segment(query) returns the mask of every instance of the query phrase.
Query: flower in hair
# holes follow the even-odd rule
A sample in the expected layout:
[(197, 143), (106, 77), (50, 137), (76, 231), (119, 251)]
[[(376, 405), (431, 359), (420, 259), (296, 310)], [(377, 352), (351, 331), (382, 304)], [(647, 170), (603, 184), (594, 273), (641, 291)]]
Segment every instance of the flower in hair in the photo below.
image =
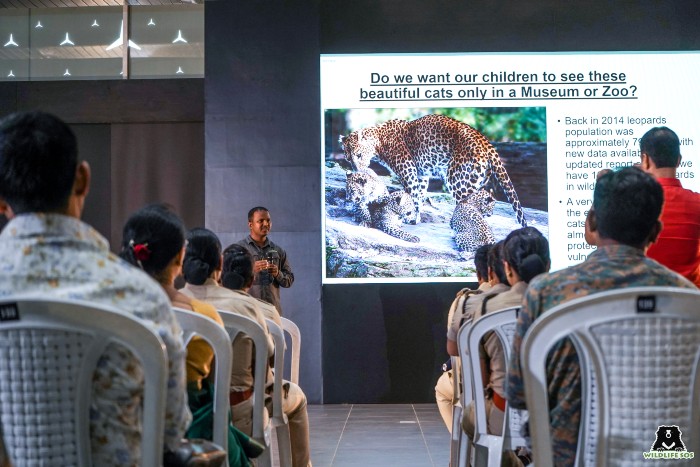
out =
[(134, 253), (135, 259), (139, 262), (146, 261), (150, 258), (151, 252), (148, 248), (148, 243), (135, 244), (133, 240), (131, 240), (130, 245)]

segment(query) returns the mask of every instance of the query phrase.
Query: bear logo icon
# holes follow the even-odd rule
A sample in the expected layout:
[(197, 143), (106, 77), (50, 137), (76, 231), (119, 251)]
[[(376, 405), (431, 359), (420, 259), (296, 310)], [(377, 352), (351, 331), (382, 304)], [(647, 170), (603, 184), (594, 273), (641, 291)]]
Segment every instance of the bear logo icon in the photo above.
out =
[(663, 425), (658, 427), (656, 434), (656, 439), (651, 447), (651, 451), (686, 451), (686, 448), (681, 438), (682, 433), (677, 425), (671, 425), (667, 426)]

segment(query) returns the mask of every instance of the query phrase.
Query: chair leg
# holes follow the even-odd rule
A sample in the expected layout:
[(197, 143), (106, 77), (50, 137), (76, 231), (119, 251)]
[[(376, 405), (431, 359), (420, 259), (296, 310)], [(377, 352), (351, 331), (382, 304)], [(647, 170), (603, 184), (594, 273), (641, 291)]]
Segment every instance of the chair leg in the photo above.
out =
[(272, 458), (272, 448), (271, 431), (269, 423), (264, 432), (264, 439), (257, 439), (260, 443), (265, 445), (266, 447), (265, 451), (259, 456), (252, 461), (256, 467), (273, 467)]
[(452, 428), (450, 448), (450, 467), (458, 467), (462, 439), (464, 435), (461, 428), (461, 423), (462, 413), (461, 406), (457, 405), (453, 406), (452, 421)]
[(468, 467), (473, 464), (473, 446), (468, 436), (463, 433), (461, 437), (461, 440), (459, 448), (459, 454), (457, 462), (457, 467)]
[(291, 441), (290, 437), (289, 426), (285, 424), (276, 427), (275, 430), (276, 445), (275, 453), (278, 457), (279, 465), (281, 467), (292, 467), (292, 462)]

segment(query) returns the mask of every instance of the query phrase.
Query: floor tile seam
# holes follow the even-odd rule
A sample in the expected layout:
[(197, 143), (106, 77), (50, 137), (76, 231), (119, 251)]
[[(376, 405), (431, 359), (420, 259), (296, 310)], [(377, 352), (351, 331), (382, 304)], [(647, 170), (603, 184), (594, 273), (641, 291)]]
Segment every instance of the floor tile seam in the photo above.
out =
[(417, 413), (413, 404), (411, 404), (411, 408), (412, 408), (417, 421), (418, 426), (420, 430), (421, 436), (422, 439), (429, 457), (431, 464), (432, 467), (435, 467), (435, 464), (433, 460), (431, 452), (424, 434), (420, 419)]
[(338, 452), (345, 430), (353, 410), (354, 404), (351, 404), (344, 423), (333, 454), (330, 467), (332, 467), (335, 461), (336, 456)]

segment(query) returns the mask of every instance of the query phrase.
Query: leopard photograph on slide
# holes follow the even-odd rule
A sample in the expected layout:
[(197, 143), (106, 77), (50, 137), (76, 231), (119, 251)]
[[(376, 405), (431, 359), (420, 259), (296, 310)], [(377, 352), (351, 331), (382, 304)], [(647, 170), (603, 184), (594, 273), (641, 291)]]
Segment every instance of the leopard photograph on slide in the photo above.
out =
[(327, 109), (324, 113), (324, 151), (323, 155), (325, 266), (327, 279), (414, 279), (435, 280), (474, 277), (473, 254), (479, 246), (503, 239), (511, 230), (531, 224), (548, 236), (546, 108), (542, 107), (501, 107), (497, 108)]

